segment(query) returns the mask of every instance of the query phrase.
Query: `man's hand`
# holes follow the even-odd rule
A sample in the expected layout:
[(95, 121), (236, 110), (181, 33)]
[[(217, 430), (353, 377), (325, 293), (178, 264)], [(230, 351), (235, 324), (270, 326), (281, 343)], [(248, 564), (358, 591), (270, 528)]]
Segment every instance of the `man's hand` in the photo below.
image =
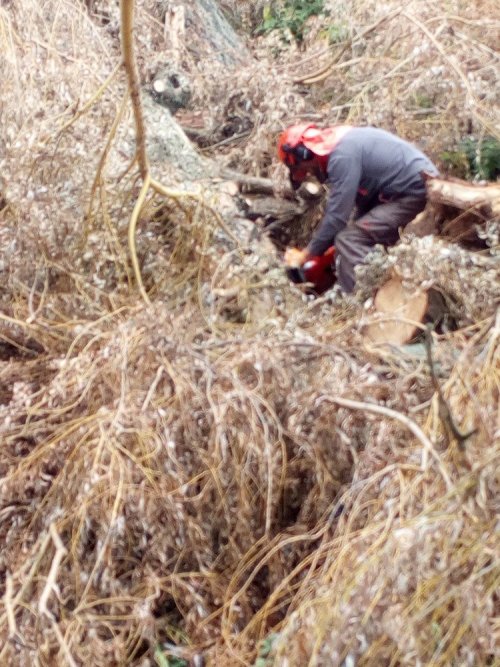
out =
[(287, 248), (284, 256), (284, 260), (287, 266), (294, 268), (298, 268), (302, 266), (307, 260), (309, 256), (307, 249), (301, 250), (297, 248)]

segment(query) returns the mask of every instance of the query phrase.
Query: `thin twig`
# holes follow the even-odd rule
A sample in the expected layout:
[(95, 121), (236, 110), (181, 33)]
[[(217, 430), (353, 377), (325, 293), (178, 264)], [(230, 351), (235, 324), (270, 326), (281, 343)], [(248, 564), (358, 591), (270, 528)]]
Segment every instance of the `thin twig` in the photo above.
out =
[(439, 415), (447, 430), (451, 432), (457, 441), (460, 448), (463, 450), (465, 441), (472, 435), (477, 432), (476, 428), (464, 433), (460, 429), (457, 425), (452, 414), (450, 407), (444, 395), (440, 384), (436, 374), (434, 362), (432, 356), (432, 337), (431, 328), (428, 326), (425, 331), (425, 344), (428, 364), (433, 385), (438, 397), (439, 405)]
[(151, 177), (148, 170), (145, 175), (143, 184), (132, 213), (129, 224), (128, 237), (131, 259), (135, 276), (141, 295), (146, 303), (150, 305), (150, 301), (143, 284), (141, 272), (137, 256), (135, 240), (135, 232), (138, 218), (151, 183)]
[(381, 18), (372, 24), (353, 39), (349, 40), (345, 45), (328, 64), (316, 72), (294, 80), (294, 83), (307, 85), (311, 85), (322, 81), (329, 75), (346, 51), (356, 43), (365, 39), (367, 35), (376, 30), (379, 26), (387, 21), (391, 20), (400, 14), (402, 10), (398, 9), (388, 15)]
[(6, 588), (4, 598), (4, 604), (8, 622), (9, 632), (9, 640), (15, 637), (17, 633), (17, 628), (13, 606), (13, 582), (11, 574), (7, 574), (6, 579)]
[(61, 648), (62, 648), (67, 660), (70, 667), (78, 667), (77, 663), (74, 661), (67, 643), (61, 632), (59, 627), (55, 621), (56, 620), (52, 620), (52, 628)]
[(94, 196), (98, 186), (102, 179), (102, 174), (117, 131), (126, 107), (127, 95), (125, 95), (116, 113), (110, 132), (109, 132), (105, 147), (100, 157), (95, 174), (89, 199), (89, 205), (87, 210), (86, 221), (90, 220), (92, 215), (92, 208)]
[(106, 79), (91, 97), (81, 108), (76, 110), (71, 118), (62, 126), (58, 132), (59, 134), (65, 131), (95, 105), (102, 96), (113, 80), (121, 67), (121, 63), (118, 63)]
[(56, 580), (61, 561), (67, 554), (67, 550), (64, 545), (58, 534), (54, 523), (50, 523), (49, 532), (56, 549), (45, 585), (39, 600), (38, 607), (40, 614), (47, 616), (51, 623), (52, 628), (60, 646), (64, 653), (70, 667), (77, 667), (66, 641), (62, 634), (55, 617), (53, 613), (48, 609), (47, 604), (50, 595), (57, 590)]
[(466, 91), (473, 113), (480, 122), (495, 137), (500, 138), (500, 134), (497, 128), (492, 125), (489, 121), (480, 114), (477, 110), (483, 108), (477, 99), (473, 91), (469, 80), (466, 75), (451, 56), (448, 55), (442, 45), (423, 23), (410, 13), (402, 10), (401, 15), (418, 27), (428, 38), (445, 61), (455, 73), (462, 83)]
[(40, 613), (45, 615), (54, 621), (54, 616), (47, 607), (47, 603), (51, 593), (53, 592), (56, 586), (56, 580), (59, 567), (62, 560), (67, 553), (67, 551), (62, 542), (56, 530), (54, 523), (51, 523), (49, 530), (52, 539), (56, 548), (56, 552), (53, 558), (51, 566), (44, 589), (40, 597), (38, 605), (38, 609)]
[(357, 401), (340, 397), (321, 396), (316, 402), (316, 406), (323, 402), (331, 402), (345, 408), (364, 411), (382, 415), (398, 421), (408, 428), (420, 442), (424, 449), (422, 456), (422, 462), (421, 466), (422, 470), (426, 470), (427, 466), (427, 455), (430, 454), (435, 460), (448, 489), (451, 490), (453, 485), (449, 476), (439, 456), (432, 443), (419, 426), (415, 422), (405, 415), (395, 410), (380, 405)]

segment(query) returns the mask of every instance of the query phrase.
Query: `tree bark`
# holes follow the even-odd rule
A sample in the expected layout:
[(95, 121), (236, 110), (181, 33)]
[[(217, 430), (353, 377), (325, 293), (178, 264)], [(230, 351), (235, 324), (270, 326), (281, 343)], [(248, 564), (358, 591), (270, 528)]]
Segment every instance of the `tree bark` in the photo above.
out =
[(489, 220), (500, 217), (500, 186), (495, 183), (475, 184), (459, 179), (446, 179), (434, 177), (424, 173), (429, 204), (421, 214), (405, 227), (403, 234), (413, 234), (417, 236), (436, 235), (451, 242), (463, 243), (470, 247), (484, 248), (484, 244), (477, 232), (477, 226), (482, 226)]
[(492, 183), (484, 184), (472, 184), (466, 181), (456, 179), (452, 180), (448, 180), (437, 178), (429, 178), (427, 181), (427, 187), (428, 197), (431, 202), (437, 204), (442, 204), (473, 212), (483, 217), (494, 217), (500, 215), (500, 185)]

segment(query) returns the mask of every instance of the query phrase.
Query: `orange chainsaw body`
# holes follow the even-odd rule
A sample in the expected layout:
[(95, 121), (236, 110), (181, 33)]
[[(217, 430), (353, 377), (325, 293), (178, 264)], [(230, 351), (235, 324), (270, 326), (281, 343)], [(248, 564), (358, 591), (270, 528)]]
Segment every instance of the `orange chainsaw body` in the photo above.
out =
[(334, 264), (335, 258), (335, 249), (332, 245), (323, 255), (311, 257), (299, 268), (287, 267), (287, 274), (291, 281), (295, 283), (310, 283), (312, 286), (312, 291), (316, 294), (320, 295), (335, 284), (335, 268)]

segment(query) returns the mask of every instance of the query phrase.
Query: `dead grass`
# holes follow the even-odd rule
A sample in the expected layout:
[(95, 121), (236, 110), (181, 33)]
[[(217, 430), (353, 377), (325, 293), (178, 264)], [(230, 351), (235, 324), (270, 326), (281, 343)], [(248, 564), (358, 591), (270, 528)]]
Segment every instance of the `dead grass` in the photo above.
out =
[[(0, 212), (0, 437), (0, 589), (0, 665), (161, 665), (159, 653), (209, 665), (254, 665), (263, 639), (272, 645), (267, 665), (489, 665), (499, 658), (495, 638), (499, 578), (496, 516), (498, 492), (499, 366), (498, 276), (493, 249), (478, 256), (453, 247), (443, 261), (442, 245), (409, 240), (364, 272), (366, 297), (396, 259), (406, 280), (427, 279), (447, 296), (459, 328), (433, 335), (433, 356), (442, 392), (460, 429), (474, 432), (463, 444), (456, 441), (443, 415), (426, 359), (419, 346), (398, 349), (369, 347), (360, 336), (364, 305), (332, 294), (311, 302), (287, 282), (275, 254), (249, 235), (243, 221), (217, 215), (218, 198), (195, 184), (175, 184), (195, 194), (178, 198), (155, 195), (146, 201), (138, 221), (137, 253), (151, 306), (141, 304), (127, 250), (128, 223), (140, 186), (135, 170), (126, 171), (134, 152), (131, 114), (122, 104), (126, 84), (121, 74), (112, 75), (120, 59), (115, 3), (102, 3), (105, 19), (90, 18), (83, 3), (13, 1), (0, 9), (0, 39), (6, 57), (2, 71), (2, 192), (6, 204)], [(210, 109), (214, 121), (238, 107), (235, 90), (250, 101), (251, 135), (220, 159), (259, 174), (276, 173), (271, 141), (281, 125), (312, 109), (321, 95), (345, 96), (342, 109), (321, 106), (322, 119), (378, 122), (409, 136), (424, 136), (435, 154), (469, 123), (484, 132), (495, 122), (494, 90), (489, 84), (495, 11), (488, 3), (451, 6), (443, 17), (426, 4), (418, 16), (433, 40), (412, 20), (386, 20), (360, 44), (355, 36), (393, 10), (368, 3), (335, 4), (334, 10), (348, 22), (350, 45), (343, 59), (360, 58), (347, 69), (337, 68), (310, 96), (288, 90), (297, 71), (286, 55), (267, 69), (256, 63), (216, 82), (226, 96)], [(139, 2), (138, 29), (143, 73), (163, 45), (160, 6)], [(416, 89), (427, 93), (437, 77), (447, 86), (436, 94), (433, 120), (408, 113)], [(189, 61), (201, 101), (214, 100), (207, 73), (215, 79), (223, 68), (203, 69), (203, 62)], [(404, 11), (416, 17), (414, 2)]]

